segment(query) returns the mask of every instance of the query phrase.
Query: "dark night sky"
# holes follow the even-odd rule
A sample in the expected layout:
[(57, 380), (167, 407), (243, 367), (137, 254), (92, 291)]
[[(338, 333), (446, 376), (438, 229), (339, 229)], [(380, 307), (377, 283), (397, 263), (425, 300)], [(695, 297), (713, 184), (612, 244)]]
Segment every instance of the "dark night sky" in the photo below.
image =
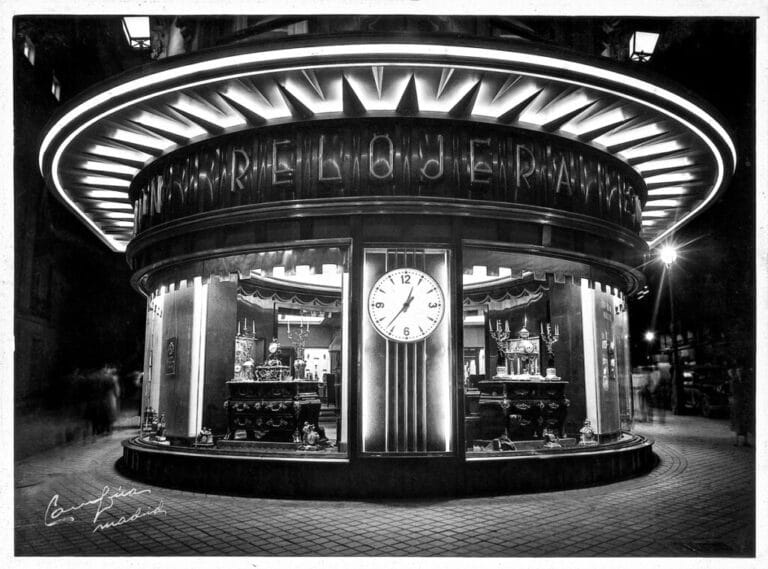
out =
[[(729, 186), (711, 206), (679, 231), (675, 238), (676, 243), (690, 243), (681, 253), (674, 277), (678, 317), (683, 322), (693, 319), (719, 318), (722, 328), (754, 334), (755, 256), (755, 188), (754, 171), (755, 133), (754, 20), (716, 20), (683, 21), (674, 25), (658, 58), (649, 65), (649, 69), (672, 79), (712, 105), (720, 114), (731, 131), (736, 145), (738, 160), (735, 174)], [(644, 300), (632, 303), (630, 315), (634, 345), (642, 344), (642, 332), (650, 327), (653, 302), (659, 287), (660, 263), (656, 262), (645, 271), (651, 292)], [(667, 299), (665, 294), (661, 299), (659, 320), (655, 330), (661, 330), (666, 319)]]

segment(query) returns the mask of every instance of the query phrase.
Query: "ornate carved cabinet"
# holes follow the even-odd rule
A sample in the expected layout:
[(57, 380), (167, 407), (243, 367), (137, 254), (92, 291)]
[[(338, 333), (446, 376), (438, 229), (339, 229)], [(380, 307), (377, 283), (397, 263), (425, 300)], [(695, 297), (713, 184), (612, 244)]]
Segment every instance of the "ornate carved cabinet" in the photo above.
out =
[(300, 438), (301, 428), (306, 421), (317, 426), (321, 404), (318, 394), (318, 382), (314, 381), (233, 381), (227, 382), (231, 397), (224, 403), (228, 411), (228, 439), (241, 438), (244, 431), (246, 440), (294, 443)]
[(493, 439), (505, 433), (513, 440), (520, 440), (540, 438), (544, 429), (549, 429), (559, 436), (566, 436), (563, 431), (567, 415), (568, 401), (565, 394), (566, 381), (526, 380), (509, 380), (494, 378), (492, 379), (479, 381), (480, 397), (479, 403), (481, 420), (480, 436), (484, 439)]

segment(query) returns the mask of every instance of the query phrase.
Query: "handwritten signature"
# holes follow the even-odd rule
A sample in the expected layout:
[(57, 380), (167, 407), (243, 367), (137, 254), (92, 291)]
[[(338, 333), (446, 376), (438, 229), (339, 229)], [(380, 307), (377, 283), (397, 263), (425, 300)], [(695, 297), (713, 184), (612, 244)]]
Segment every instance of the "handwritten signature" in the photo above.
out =
[(99, 521), (102, 514), (112, 509), (117, 499), (128, 498), (145, 494), (152, 494), (150, 489), (137, 490), (136, 488), (124, 489), (120, 486), (112, 492), (109, 486), (104, 486), (100, 495), (95, 498), (70, 507), (60, 507), (59, 502), (59, 495), (55, 494), (49, 502), (45, 512), (45, 525), (49, 527), (64, 523), (70, 523), (75, 521), (75, 517), (71, 514), (87, 506), (96, 505), (96, 510), (92, 522), (95, 526), (92, 533), (110, 528), (120, 526), (147, 516), (154, 516), (167, 513), (162, 500), (153, 509), (143, 509), (139, 506), (133, 514), (120, 516), (117, 520)]

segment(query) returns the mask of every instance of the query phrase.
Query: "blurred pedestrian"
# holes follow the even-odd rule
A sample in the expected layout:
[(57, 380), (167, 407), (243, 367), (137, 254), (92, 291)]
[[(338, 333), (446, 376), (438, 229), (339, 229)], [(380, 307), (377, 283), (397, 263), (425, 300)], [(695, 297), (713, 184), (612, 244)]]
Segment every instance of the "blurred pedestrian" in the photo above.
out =
[(657, 393), (657, 408), (672, 409), (672, 394), (673, 376), (674, 370), (668, 362), (659, 363), (658, 371), (658, 375), (655, 392)]
[(87, 401), (85, 407), (85, 418), (90, 422), (92, 433), (96, 435), (110, 432), (118, 414), (118, 400), (120, 391), (117, 368), (108, 364), (101, 368), (87, 373), (84, 378)]
[(652, 400), (655, 407), (656, 417), (660, 423), (664, 423), (666, 416), (666, 410), (670, 396), (669, 395), (669, 383), (663, 379), (660, 379), (652, 395)]
[(653, 422), (653, 408), (651, 382), (649, 378), (640, 389), (640, 400), (641, 404), (640, 415), (640, 420), (644, 422)]
[(727, 374), (729, 378), (730, 390), (730, 408), (731, 427), (736, 435), (736, 439), (735, 446), (749, 446), (748, 441), (748, 433), (751, 421), (751, 387), (746, 379), (744, 369), (739, 366), (733, 365), (728, 368)]

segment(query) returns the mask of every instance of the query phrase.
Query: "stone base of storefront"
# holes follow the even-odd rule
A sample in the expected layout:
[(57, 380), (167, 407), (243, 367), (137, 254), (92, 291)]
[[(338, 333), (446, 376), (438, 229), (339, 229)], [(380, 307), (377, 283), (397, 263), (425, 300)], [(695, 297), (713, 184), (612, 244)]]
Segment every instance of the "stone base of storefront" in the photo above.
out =
[(602, 484), (647, 473), (656, 465), (656, 458), (652, 450), (653, 441), (636, 435), (625, 435), (618, 441), (598, 447), (531, 451), (505, 455), (475, 456), (459, 459), (452, 457), (359, 457), (352, 459), (327, 455), (313, 458), (256, 456), (252, 454), (216, 449), (159, 447), (136, 438), (123, 441), (124, 453), (117, 466), (129, 477), (157, 485), (196, 491), (270, 497), (356, 498), (403, 498), (518, 493), (557, 490)]

